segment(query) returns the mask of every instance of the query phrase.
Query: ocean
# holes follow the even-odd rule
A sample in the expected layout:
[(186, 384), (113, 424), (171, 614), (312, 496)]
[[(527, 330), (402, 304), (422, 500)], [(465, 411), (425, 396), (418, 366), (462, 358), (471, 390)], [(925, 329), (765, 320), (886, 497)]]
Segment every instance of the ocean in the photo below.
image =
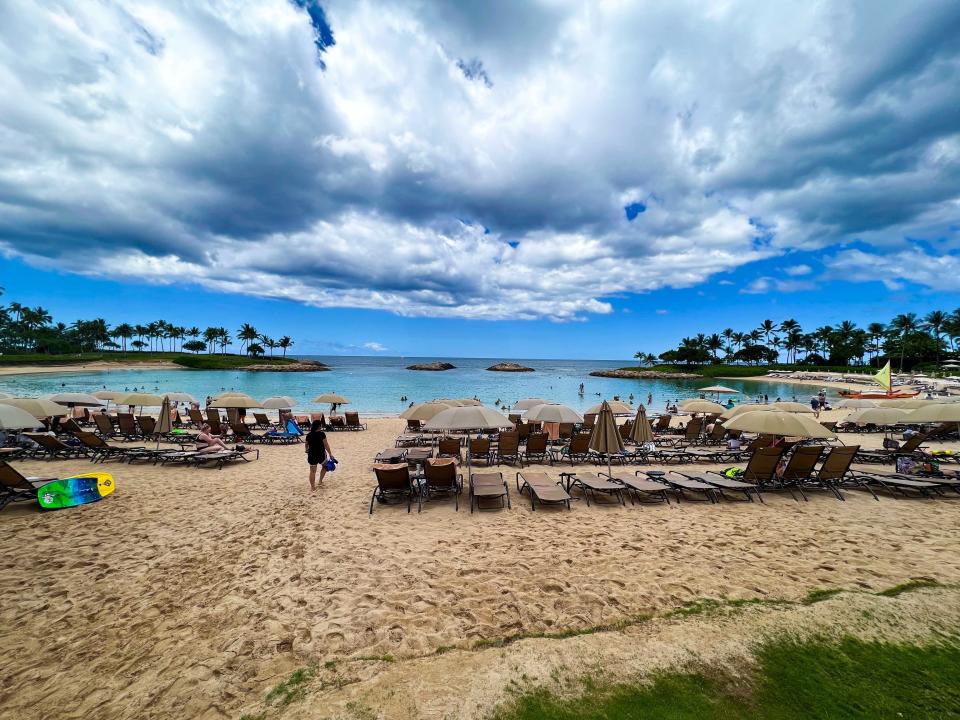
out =
[[(525, 397), (539, 397), (564, 404), (580, 412), (602, 400), (618, 396), (625, 401), (647, 402), (648, 392), (654, 396), (648, 410), (662, 411), (666, 402), (697, 396), (699, 388), (718, 383), (741, 391), (751, 398), (766, 392), (771, 402), (777, 398), (806, 400), (819, 388), (743, 380), (636, 380), (590, 377), (590, 371), (629, 366), (631, 361), (515, 359), (510, 360), (534, 368), (535, 372), (517, 373), (490, 372), (485, 369), (502, 359), (344, 356), (300, 356), (329, 364), (330, 372), (293, 373), (267, 372), (170, 370), (119, 370), (0, 377), (0, 392), (30, 396), (69, 391), (91, 392), (102, 389), (188, 392), (202, 402), (205, 396), (228, 390), (242, 391), (260, 400), (273, 395), (288, 395), (297, 401), (296, 410), (312, 409), (311, 398), (325, 392), (337, 392), (351, 400), (350, 409), (373, 415), (397, 415), (411, 403), (434, 399), (476, 397), (491, 407), (498, 400), (507, 406)], [(407, 364), (448, 361), (457, 369), (439, 372), (405, 370)], [(584, 383), (584, 394), (578, 394), (579, 383)]]

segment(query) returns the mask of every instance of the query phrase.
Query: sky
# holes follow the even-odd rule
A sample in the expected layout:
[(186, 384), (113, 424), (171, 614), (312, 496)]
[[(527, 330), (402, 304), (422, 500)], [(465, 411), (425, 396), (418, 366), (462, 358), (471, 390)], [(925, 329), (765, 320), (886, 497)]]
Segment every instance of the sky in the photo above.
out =
[(636, 350), (662, 352), (687, 334), (753, 328), (763, 319), (795, 318), (808, 328), (849, 319), (865, 324), (905, 312), (960, 308), (960, 4), (954, 1), (690, 2), (489, 2), (258, 0), (43, 2), (8, 0), (0, 5), (0, 274), (5, 300), (45, 306), (61, 321), (103, 316), (111, 324), (162, 319), (189, 326), (255, 324), (263, 333), (293, 336), (295, 353), (510, 357), (630, 358)]

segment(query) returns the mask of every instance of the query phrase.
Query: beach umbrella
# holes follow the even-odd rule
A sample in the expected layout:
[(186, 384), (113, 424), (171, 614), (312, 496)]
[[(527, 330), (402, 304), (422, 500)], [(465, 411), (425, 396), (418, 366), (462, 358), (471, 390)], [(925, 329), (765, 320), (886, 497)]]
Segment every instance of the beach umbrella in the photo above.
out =
[(157, 437), (157, 443), (156, 447), (159, 448), (160, 439), (161, 435), (166, 434), (171, 432), (172, 426), (170, 407), (170, 398), (164, 397), (161, 405), (159, 417), (154, 431)]
[(877, 407), (873, 408), (865, 408), (857, 410), (850, 414), (845, 418), (845, 422), (850, 422), (862, 424), (890, 425), (905, 422), (908, 415), (908, 411), (902, 409), (886, 407)]
[(813, 419), (800, 414), (773, 410), (771, 411), (756, 411), (743, 413), (729, 420), (724, 426), (729, 429), (772, 435), (811, 438), (828, 438), (836, 436), (832, 432)]
[(346, 404), (350, 404), (350, 400), (336, 393), (325, 393), (313, 398), (313, 403), (327, 403), (339, 405)]
[(236, 394), (218, 398), (210, 403), (209, 407), (216, 408), (228, 408), (239, 409), (260, 408), (261, 406), (259, 402), (250, 396), (241, 394)]
[(879, 407), (878, 403), (873, 400), (857, 398), (846, 398), (837, 403), (837, 407), (840, 408), (859, 409)]
[(41, 424), (33, 414), (13, 405), (5, 404), (0, 404), (0, 430), (16, 430), (33, 429), (39, 427)]
[(483, 404), (480, 401), (474, 398), (466, 398), (458, 400), (461, 406), (479, 406)]
[(286, 409), (290, 409), (295, 405), (295, 401), (290, 396), (273, 396), (263, 400), (260, 406), (265, 409), (273, 409), (277, 410)]
[(786, 412), (810, 414), (814, 414), (813, 409), (809, 406), (798, 402), (784, 401), (778, 401), (771, 404), (768, 406), (775, 410)]
[(247, 394), (239, 391), (226, 391), (214, 395), (212, 399), (220, 399), (228, 397), (241, 396), (247, 396)]
[(585, 414), (599, 414), (603, 406), (606, 405), (614, 415), (632, 415), (634, 411), (631, 406), (621, 401), (613, 400), (609, 401), (605, 401), (586, 410)]
[(198, 400), (188, 393), (174, 391), (176, 392), (169, 392), (164, 394), (164, 397), (172, 402), (181, 402), (194, 403)]
[(428, 402), (415, 405), (406, 409), (400, 416), (402, 419), (417, 420), (424, 422), (431, 419), (442, 411), (450, 408), (451, 406), (443, 402)]
[(956, 422), (958, 425), (958, 432), (960, 432), (960, 404), (954, 403), (935, 403), (912, 411), (906, 414), (905, 422), (918, 423), (937, 423)]
[(558, 404), (546, 403), (531, 407), (526, 411), (525, 419), (529, 422), (574, 423), (579, 423), (583, 422), (583, 418), (572, 409), (566, 406)]
[(549, 401), (541, 398), (525, 398), (518, 401), (512, 405), (511, 409), (515, 412), (524, 412), (529, 409), (536, 406), (549, 403)]
[(680, 404), (680, 409), (685, 412), (692, 413), (705, 413), (703, 414), (715, 413), (720, 414), (726, 411), (725, 407), (717, 403), (708, 400), (700, 399), (687, 399)]
[(599, 407), (599, 411), (589, 441), (589, 448), (596, 452), (606, 454), (608, 466), (608, 475), (611, 475), (611, 455), (615, 453), (622, 453), (624, 449), (623, 442), (615, 422), (614, 413), (609, 403), (605, 400)]
[(56, 403), (70, 407), (98, 407), (104, 405), (104, 402), (96, 396), (85, 393), (65, 392), (47, 396), (47, 399), (51, 400)]
[[(458, 430), (493, 430), (513, 428), (513, 423), (506, 417), (497, 411), (481, 406), (456, 406), (448, 407), (435, 415), (425, 424), (424, 429), (430, 431), (443, 430), (447, 431)], [(468, 480), (470, 475), (471, 459), (468, 451)]]
[(914, 410), (934, 403), (937, 401), (917, 398), (902, 398), (898, 399), (884, 400), (878, 403), (878, 407), (896, 408), (901, 409)]
[(653, 436), (649, 421), (647, 419), (644, 405), (640, 403), (630, 434), (630, 439), (639, 445), (655, 442)]
[(727, 394), (736, 394), (740, 392), (740, 391), (730, 388), (723, 386), (716, 385), (718, 386), (711, 386), (704, 388), (700, 388), (700, 392), (708, 393)]
[(722, 413), (722, 417), (725, 419), (733, 418), (748, 412), (765, 412), (772, 411), (772, 406), (765, 404), (740, 404), (731, 409), (727, 409)]
[(128, 391), (98, 390), (91, 394), (98, 399), (109, 401), (114, 401), (128, 394)]
[(64, 406), (45, 398), (9, 398), (0, 401), (0, 403), (18, 408), (36, 418), (40, 418), (53, 417), (67, 415), (69, 410)]
[(140, 392), (133, 392), (122, 395), (114, 401), (119, 405), (137, 406), (140, 407), (149, 406), (153, 407), (160, 406), (163, 402), (163, 397), (155, 394)]

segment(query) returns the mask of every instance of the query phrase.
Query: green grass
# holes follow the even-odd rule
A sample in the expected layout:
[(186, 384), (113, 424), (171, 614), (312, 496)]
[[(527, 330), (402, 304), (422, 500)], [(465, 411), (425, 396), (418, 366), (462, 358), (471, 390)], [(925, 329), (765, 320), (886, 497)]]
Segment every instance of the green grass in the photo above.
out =
[(759, 650), (756, 667), (748, 669), (745, 679), (736, 680), (722, 671), (708, 668), (701, 672), (660, 674), (647, 683), (604, 685), (591, 679), (583, 683), (584, 692), (577, 698), (558, 697), (545, 690), (535, 690), (517, 698), (493, 715), (498, 720), (627, 720), (647, 718), (670, 720), (793, 720), (855, 718), (954, 718), (960, 711), (960, 686), (955, 681), (960, 665), (960, 645), (951, 642), (925, 648), (906, 644), (870, 643), (848, 638), (838, 642), (819, 640), (800, 642), (787, 640), (768, 644)]
[(201, 354), (137, 351), (130, 350), (125, 353), (121, 352), (102, 352), (59, 354), (43, 354), (39, 353), (21, 354), (0, 354), (0, 366), (55, 365), (83, 364), (93, 362), (108, 362), (131, 363), (167, 361), (192, 369), (237, 369), (253, 364), (267, 364), (282, 365), (292, 363), (296, 360), (281, 357), (251, 358), (247, 356), (232, 354)]
[(840, 588), (831, 588), (829, 589), (821, 589), (809, 591), (802, 602), (805, 605), (809, 605), (826, 600), (844, 591)]
[(270, 705), (276, 703), (282, 707), (300, 699), (305, 696), (305, 684), (315, 676), (315, 669), (311, 667), (304, 667), (296, 670), (284, 681), (269, 690), (265, 697), (265, 704)]
[(938, 581), (930, 578), (920, 577), (922, 578), (914, 578), (907, 582), (891, 587), (875, 594), (885, 597), (895, 597), (903, 593), (925, 588), (936, 587), (942, 586)]
[(292, 364), (295, 360), (276, 357), (252, 358), (245, 356), (229, 354), (225, 355), (185, 355), (179, 355), (173, 360), (176, 364), (190, 369), (207, 370), (240, 369), (250, 365), (281, 365)]
[(650, 370), (662, 372), (680, 372), (697, 374), (705, 378), (725, 377), (738, 378), (762, 377), (769, 371), (773, 370), (788, 371), (821, 371), (844, 372), (876, 372), (867, 367), (851, 366), (813, 366), (780, 364), (753, 366), (719, 364), (715, 365), (681, 365), (663, 364), (650, 367), (633, 366), (621, 368), (623, 370)]

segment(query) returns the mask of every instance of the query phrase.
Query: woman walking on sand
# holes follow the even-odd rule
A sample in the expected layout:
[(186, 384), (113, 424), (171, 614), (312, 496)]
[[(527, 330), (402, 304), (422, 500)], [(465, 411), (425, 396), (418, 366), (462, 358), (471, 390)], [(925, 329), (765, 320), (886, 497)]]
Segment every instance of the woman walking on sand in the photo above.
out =
[(308, 433), (305, 438), (305, 450), (310, 468), (309, 475), (309, 482), (311, 491), (315, 491), (317, 481), (316, 477), (317, 465), (321, 466), (319, 481), (321, 484), (327, 471), (324, 463), (328, 454), (334, 460), (327, 438), (326, 433), (322, 431), (322, 421), (314, 420)]

